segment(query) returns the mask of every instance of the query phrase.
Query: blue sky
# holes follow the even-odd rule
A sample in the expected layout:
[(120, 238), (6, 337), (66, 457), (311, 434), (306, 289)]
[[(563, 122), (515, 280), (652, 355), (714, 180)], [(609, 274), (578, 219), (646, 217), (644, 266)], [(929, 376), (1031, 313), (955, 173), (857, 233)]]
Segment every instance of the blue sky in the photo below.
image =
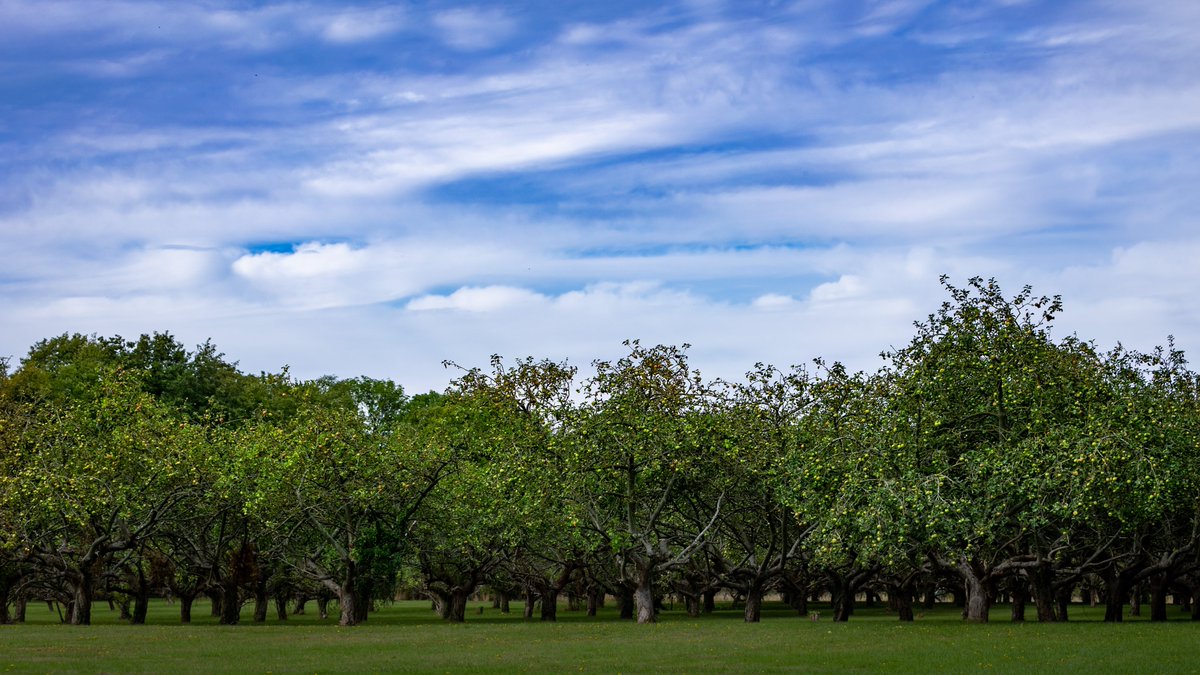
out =
[(395, 378), (412, 391), (445, 386), (442, 359), (483, 366), (489, 354), (566, 358), (579, 365), (620, 355), (622, 339), (692, 345), (693, 362), (707, 375), (736, 378), (758, 360), (784, 366), (822, 357), (873, 370), (880, 350), (908, 342), (913, 323), (941, 303), (938, 275), (995, 277), (1014, 294), (1024, 284), (1065, 299), (1058, 332), (1147, 349), (1173, 335), (1193, 355), (1200, 342), (1200, 2), (1181, 1), (861, 0), (618, 2), (263, 2), (208, 0), (0, 0), (0, 316), (0, 354), (19, 358), (35, 340), (68, 331), (109, 335), (169, 330), (190, 346), (209, 338), (246, 369)]

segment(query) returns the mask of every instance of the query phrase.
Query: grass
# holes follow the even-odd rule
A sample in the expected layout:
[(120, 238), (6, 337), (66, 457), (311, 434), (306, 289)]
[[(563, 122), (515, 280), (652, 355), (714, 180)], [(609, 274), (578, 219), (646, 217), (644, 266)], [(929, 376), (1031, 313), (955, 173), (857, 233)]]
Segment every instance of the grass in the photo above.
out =
[(438, 622), (426, 602), (402, 602), (384, 607), (362, 626), (346, 629), (318, 619), (311, 603), (308, 615), (229, 627), (216, 625), (204, 603), (196, 603), (193, 625), (178, 624), (178, 607), (156, 602), (145, 626), (126, 626), (101, 602), (94, 607), (92, 627), (65, 626), (43, 605), (30, 605), (27, 624), (0, 627), (0, 672), (280, 673), (285, 672), (601, 672), (668, 671), (672, 672), (785, 671), (826, 672), (898, 671), (923, 672), (1197, 672), (1200, 626), (1172, 607), (1170, 623), (1154, 624), (1135, 619), (1123, 624), (1103, 624), (1101, 610), (1074, 606), (1071, 624), (1009, 624), (1006, 607), (994, 608), (990, 625), (964, 625), (953, 607), (938, 607), (911, 624), (902, 624), (883, 609), (861, 609), (847, 624), (807, 620), (777, 606), (767, 611), (761, 624), (743, 624), (739, 612), (728, 608), (694, 620), (677, 611), (664, 612), (658, 624), (642, 626), (616, 619), (611, 608), (595, 619), (561, 608), (558, 623), (525, 622), (516, 603), (510, 616), (481, 605), (473, 605), (466, 624), (454, 625)]

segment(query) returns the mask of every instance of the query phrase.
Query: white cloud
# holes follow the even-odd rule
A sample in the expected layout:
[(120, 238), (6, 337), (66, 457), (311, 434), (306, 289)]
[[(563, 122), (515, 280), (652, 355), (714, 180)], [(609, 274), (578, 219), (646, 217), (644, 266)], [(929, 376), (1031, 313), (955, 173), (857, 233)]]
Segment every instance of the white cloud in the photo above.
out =
[(448, 295), (426, 295), (415, 298), (406, 304), (406, 309), (413, 311), (452, 310), (472, 312), (493, 312), (513, 308), (514, 306), (542, 304), (545, 300), (544, 296), (525, 289), (502, 286), (490, 286), (488, 287), (469, 287), (461, 288)]
[(84, 34), (97, 38), (96, 44), (151, 43), (167, 46), (176, 51), (186, 48), (210, 48), (214, 45), (240, 50), (262, 51), (317, 38), (333, 43), (355, 43), (375, 39), (402, 29), (405, 24), (403, 13), (395, 7), (330, 7), (310, 2), (276, 2), (247, 7), (240, 3), (209, 2), (202, 0), (173, 0), (169, 2), (106, 0), (101, 10), (90, 0), (5, 0), (0, 6), (0, 35), (15, 40)]
[(373, 40), (398, 31), (404, 26), (404, 17), (397, 8), (380, 8), (369, 10), (348, 10), (322, 19), (324, 24), (320, 31), (322, 38), (329, 42), (349, 44)]
[(632, 306), (641, 307), (643, 311), (666, 307), (676, 311), (692, 306), (702, 304), (702, 300), (688, 293), (666, 289), (657, 282), (640, 280), (629, 282), (606, 282), (591, 284), (582, 290), (568, 292), (559, 297), (556, 304), (562, 309), (572, 312), (592, 315), (599, 313), (611, 315), (626, 311)]
[(506, 40), (516, 30), (516, 23), (513, 18), (496, 8), (463, 7), (442, 11), (433, 16), (433, 22), (447, 44), (456, 49), (467, 51), (474, 51), (488, 49)]
[(233, 263), (234, 272), (246, 278), (271, 282), (280, 281), (289, 282), (317, 277), (342, 275), (360, 267), (363, 254), (344, 243), (325, 244), (316, 242), (310, 242), (298, 246), (292, 253), (265, 252), (243, 256)]
[(782, 310), (794, 306), (797, 302), (792, 296), (778, 293), (766, 293), (754, 299), (752, 306), (760, 309), (769, 310)]
[[(719, 6), (678, 13), (666, 6), (591, 25), (572, 21), (510, 51), (452, 55), (427, 42), (419, 59), (397, 57), (386, 39), (425, 23), (418, 10), (289, 2), (248, 6), (217, 2), (92, 2), (0, 0), (0, 37), (25, 50), (65, 37), (96, 51), (62, 66), (74, 76), (142, 77), (207, 55), (219, 78), (179, 80), (213, 98), (222, 112), (195, 124), (190, 110), (156, 110), (159, 98), (127, 108), (101, 97), (60, 127), (6, 120), (0, 215), (0, 311), (7, 319), (0, 353), (63, 330), (127, 334), (167, 328), (194, 343), (209, 337), (252, 370), (291, 361), (299, 375), (378, 373), (421, 388), (445, 381), (441, 358), (482, 365), (490, 352), (588, 360), (615, 355), (623, 338), (695, 344), (694, 357), (707, 374), (735, 377), (757, 359), (784, 365), (820, 355), (871, 368), (878, 350), (907, 339), (912, 325), (941, 302), (937, 274), (998, 276), (1014, 292), (1024, 282), (1068, 299), (1062, 326), (1103, 342), (1155, 340), (1176, 331), (1189, 349), (1200, 348), (1195, 302), (1200, 163), (1190, 151), (1200, 134), (1195, 3), (1107, 3), (1096, 13), (1067, 10), (1033, 29), (998, 32), (984, 3), (965, 24), (920, 37), (962, 51), (961, 58), (879, 63), (853, 41), (906, 26), (923, 2), (864, 2), (861, 13), (829, 1), (799, 3), (792, 14), (727, 19)], [(443, 5), (429, 23), (453, 50), (503, 49), (523, 27), (501, 9)], [(330, 61), (320, 76), (292, 68), (289, 46), (360, 55), (392, 65), (366, 68)], [(252, 86), (228, 85), (250, 61), (272, 64)]]
[(861, 35), (874, 36), (890, 33), (902, 27), (914, 18), (922, 9), (931, 4), (930, 0), (874, 0), (867, 3), (864, 15), (856, 21), (857, 30)]
[(837, 281), (820, 284), (813, 289), (810, 294), (811, 300), (815, 302), (833, 302), (863, 297), (867, 289), (862, 279), (855, 275), (847, 274), (840, 277)]

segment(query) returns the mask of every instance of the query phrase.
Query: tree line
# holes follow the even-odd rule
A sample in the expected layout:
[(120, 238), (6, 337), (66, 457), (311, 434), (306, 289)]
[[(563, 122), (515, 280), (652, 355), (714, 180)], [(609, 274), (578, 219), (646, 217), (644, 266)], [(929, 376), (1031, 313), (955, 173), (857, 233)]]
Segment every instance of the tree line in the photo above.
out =
[(885, 598), (901, 620), (913, 620), (914, 606), (950, 595), (960, 602), (966, 621), (987, 622), (993, 602), (1006, 600), (1013, 620), (1025, 620), (1027, 604), (1041, 621), (1066, 621), (1071, 599), (1081, 594), (1106, 604), (1106, 621), (1121, 621), (1127, 605), (1146, 596), (1153, 620), (1166, 620), (1168, 597), (1182, 600), (1200, 620), (1200, 381), (1174, 344), (1148, 352), (1099, 348), (1075, 335), (1055, 339), (1050, 330), (1062, 301), (1024, 289), (1010, 298), (993, 281), (973, 278), (961, 289), (942, 278), (949, 299), (918, 323), (909, 344), (882, 352), (884, 366), (869, 374), (820, 360), (787, 370), (759, 363), (740, 381), (707, 380), (689, 364), (686, 347), (629, 343), (622, 359), (595, 362), (585, 377), (570, 363), (529, 358), (462, 369), (445, 392), (409, 396), (394, 382), (369, 378), (297, 380), (287, 372), (246, 374), (208, 342), (190, 351), (165, 332), (132, 340), (68, 334), (37, 342), (17, 365), (0, 360), (0, 622), (23, 621), (26, 602), (51, 602), (69, 623), (88, 624), (96, 600), (118, 603), (133, 623), (144, 622), (150, 597), (170, 595), (188, 622), (194, 600), (205, 596), (222, 623), (238, 623), (245, 605), (262, 621), (273, 602), (278, 616), (335, 601), (340, 625), (365, 622), (374, 606), (403, 594), (426, 596), (445, 620), (463, 621), (468, 598), (486, 588), (505, 612), (510, 598), (523, 598), (526, 615), (554, 621), (561, 597), (591, 613), (611, 599), (624, 617), (652, 623), (665, 596), (680, 600), (693, 616), (711, 610), (719, 592), (739, 599), (747, 621), (759, 621), (764, 595), (777, 594), (803, 616), (817, 597), (829, 596), (837, 622), (850, 619), (858, 595)]

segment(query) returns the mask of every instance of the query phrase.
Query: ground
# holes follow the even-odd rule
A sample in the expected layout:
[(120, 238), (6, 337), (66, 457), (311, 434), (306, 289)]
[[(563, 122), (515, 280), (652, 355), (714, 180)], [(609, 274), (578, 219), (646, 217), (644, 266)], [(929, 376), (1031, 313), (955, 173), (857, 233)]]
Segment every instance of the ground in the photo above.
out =
[(665, 612), (658, 624), (641, 626), (616, 619), (611, 608), (594, 620), (561, 607), (559, 623), (524, 622), (518, 604), (508, 616), (486, 605), (472, 605), (466, 625), (439, 623), (426, 602), (410, 601), (383, 607), (365, 625), (343, 629), (310, 613), (281, 621), (226, 627), (215, 625), (205, 604), (196, 603), (193, 625), (178, 625), (177, 605), (155, 602), (147, 626), (124, 626), (102, 602), (94, 608), (95, 626), (65, 627), (44, 605), (30, 605), (28, 624), (0, 627), (0, 672), (136, 672), (175, 673), (463, 671), (624, 672), (649, 671), (692, 672), (764, 671), (847, 672), (876, 671), (943, 672), (1197, 672), (1196, 644), (1200, 644), (1200, 624), (1184, 620), (1188, 616), (1173, 607), (1168, 624), (1153, 624), (1134, 618), (1118, 625), (1100, 623), (1102, 609), (1073, 607), (1071, 624), (1009, 624), (1006, 607), (996, 607), (991, 625), (963, 624), (955, 607), (938, 607), (910, 624), (901, 624), (883, 608), (859, 610), (848, 624), (800, 617), (778, 605), (768, 608), (761, 624), (743, 624), (738, 610), (722, 608), (712, 615), (693, 620), (677, 609)]

